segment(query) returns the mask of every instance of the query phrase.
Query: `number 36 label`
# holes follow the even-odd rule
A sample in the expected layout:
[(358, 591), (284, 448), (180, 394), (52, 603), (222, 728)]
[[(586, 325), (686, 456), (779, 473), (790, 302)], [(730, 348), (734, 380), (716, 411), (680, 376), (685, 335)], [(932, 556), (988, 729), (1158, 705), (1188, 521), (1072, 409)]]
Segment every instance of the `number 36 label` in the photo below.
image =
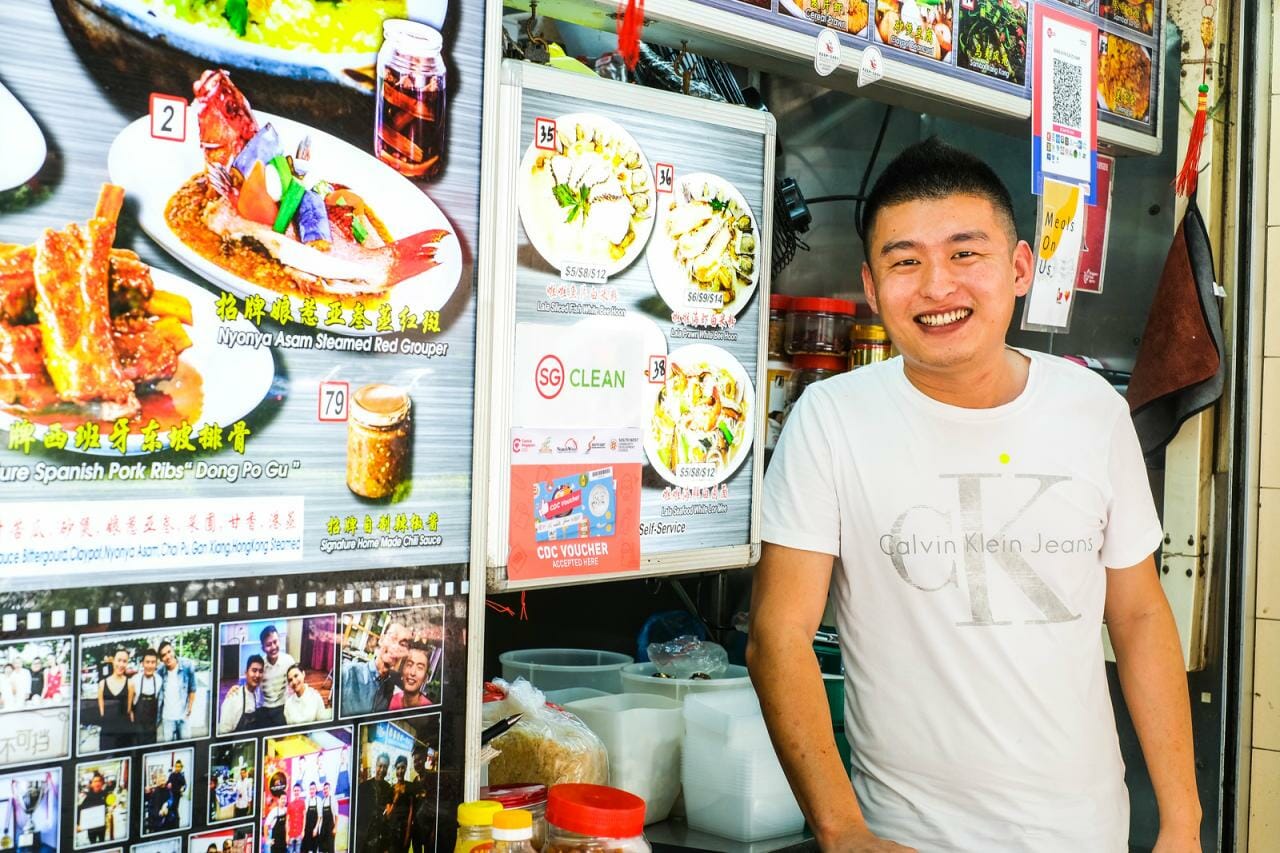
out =
[(185, 141), (187, 121), (187, 101), (180, 97), (158, 93), (151, 93), (149, 104), (150, 134), (154, 138), (180, 142)]

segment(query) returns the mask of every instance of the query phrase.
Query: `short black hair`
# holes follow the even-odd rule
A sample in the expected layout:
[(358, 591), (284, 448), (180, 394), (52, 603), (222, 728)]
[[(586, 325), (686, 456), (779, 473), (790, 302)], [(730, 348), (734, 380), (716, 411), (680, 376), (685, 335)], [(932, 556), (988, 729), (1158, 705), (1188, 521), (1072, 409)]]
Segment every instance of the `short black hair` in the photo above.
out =
[(257, 664), (265, 669), (265, 659), (260, 654), (251, 654), (246, 661), (246, 671), (256, 663)]
[(157, 657), (158, 659), (158, 654), (156, 650), (152, 648), (146, 648), (143, 652), (141, 657), (144, 661), (148, 657)]
[(280, 633), (274, 625), (268, 625), (260, 631), (259, 641), (262, 645), (269, 636)]
[[(877, 179), (863, 206), (861, 232), (865, 247), (876, 218), (883, 208), (912, 201), (941, 199), (954, 195), (972, 195), (987, 199), (998, 213), (1007, 217), (1010, 235), (1017, 235), (1012, 199), (1009, 190), (990, 166), (979, 158), (932, 136), (905, 149), (889, 163)], [(867, 256), (872, 254), (868, 245)]]

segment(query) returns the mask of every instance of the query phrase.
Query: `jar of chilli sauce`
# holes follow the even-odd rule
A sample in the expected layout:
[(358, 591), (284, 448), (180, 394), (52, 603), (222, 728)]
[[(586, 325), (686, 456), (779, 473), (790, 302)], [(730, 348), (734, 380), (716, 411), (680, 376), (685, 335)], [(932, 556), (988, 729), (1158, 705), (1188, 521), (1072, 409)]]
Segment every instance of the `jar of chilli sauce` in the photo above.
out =
[(363, 386), (354, 393), (350, 402), (347, 442), (347, 486), (353, 493), (371, 499), (388, 498), (410, 476), (412, 443), (411, 400), (405, 390), (391, 385), (378, 383)]

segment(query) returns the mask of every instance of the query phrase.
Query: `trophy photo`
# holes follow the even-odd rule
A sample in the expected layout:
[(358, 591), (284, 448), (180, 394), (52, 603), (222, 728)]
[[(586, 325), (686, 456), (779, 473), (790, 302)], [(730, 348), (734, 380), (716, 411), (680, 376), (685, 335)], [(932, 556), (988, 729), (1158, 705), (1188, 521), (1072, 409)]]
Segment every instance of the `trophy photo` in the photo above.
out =
[(39, 847), (37, 842), (38, 834), (34, 826), (34, 814), (43, 795), (43, 787), (38, 781), (30, 780), (22, 793), (21, 800), (25, 815), (23, 823), (23, 828), (18, 837), (18, 849), (19, 853), (26, 851), (37, 851)]

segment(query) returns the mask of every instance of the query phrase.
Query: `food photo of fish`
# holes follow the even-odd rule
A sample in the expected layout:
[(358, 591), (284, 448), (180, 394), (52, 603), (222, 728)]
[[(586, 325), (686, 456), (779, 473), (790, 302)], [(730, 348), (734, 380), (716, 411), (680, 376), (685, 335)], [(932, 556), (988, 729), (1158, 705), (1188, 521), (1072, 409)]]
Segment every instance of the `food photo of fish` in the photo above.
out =
[(751, 209), (739, 191), (723, 178), (709, 173), (691, 173), (678, 177), (672, 192), (659, 202), (658, 225), (646, 253), (652, 277), (665, 301), (673, 310), (704, 309), (736, 315), (749, 301), (759, 280), (758, 227)]
[[(214, 282), (241, 296), (260, 295), (269, 302), (279, 294), (349, 305), (359, 301), (370, 314), (384, 302), (418, 311), (440, 309), (456, 289), (461, 273), (461, 253), (455, 233), (442, 212), (418, 187), (370, 155), (323, 132), (280, 116), (255, 111), (225, 70), (207, 70), (195, 83), (187, 137), (175, 159), (174, 143), (150, 137), (146, 118), (127, 127), (114, 142), (109, 160), (110, 173), (140, 197), (139, 219), (145, 231), (178, 259)], [(335, 331), (351, 334), (373, 333), (339, 326)], [(157, 158), (150, 164), (139, 160), (139, 153)]]
[(610, 276), (626, 268), (644, 247), (654, 224), (655, 194), (650, 165), (633, 138), (622, 127), (602, 116), (582, 113), (559, 116), (555, 121), (555, 132), (548, 149), (531, 144), (521, 163), (518, 198), (521, 221), (530, 241), (544, 259), (559, 270), (568, 264), (602, 265)]

